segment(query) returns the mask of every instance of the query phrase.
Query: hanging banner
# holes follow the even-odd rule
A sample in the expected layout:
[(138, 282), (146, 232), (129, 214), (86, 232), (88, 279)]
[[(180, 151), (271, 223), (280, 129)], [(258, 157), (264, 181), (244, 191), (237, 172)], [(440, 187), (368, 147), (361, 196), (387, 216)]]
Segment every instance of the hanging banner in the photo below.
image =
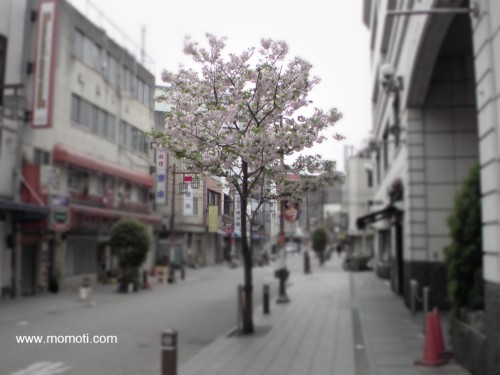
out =
[(192, 180), (192, 176), (183, 176), (183, 181), (185, 185), (185, 193), (184, 200), (183, 215), (186, 216), (194, 216), (193, 197)]
[(155, 191), (155, 201), (157, 205), (167, 205), (167, 193), (166, 189), (167, 185), (167, 150), (158, 149), (156, 155), (156, 168)]
[(57, 32), (56, 28), (57, 4), (56, 0), (45, 0), (40, 3), (37, 20), (38, 20), (35, 50), (36, 52), (33, 91), (33, 110), (32, 127), (37, 128), (42, 128), (51, 127), (52, 115), (54, 83), (54, 70), (56, 55), (56, 38)]
[(211, 233), (217, 233), (218, 231), (218, 206), (209, 206), (208, 209), (208, 232)]

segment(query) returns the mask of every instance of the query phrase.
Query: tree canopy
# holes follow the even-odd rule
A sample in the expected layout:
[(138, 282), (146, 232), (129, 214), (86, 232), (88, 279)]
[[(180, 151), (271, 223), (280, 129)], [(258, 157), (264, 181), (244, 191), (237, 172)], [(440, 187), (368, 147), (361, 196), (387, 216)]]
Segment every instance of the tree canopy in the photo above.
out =
[[(225, 38), (219, 38), (207, 33), (208, 48), (200, 48), (196, 42), (187, 39), (184, 50), (201, 67), (198, 71), (181, 66), (177, 73), (163, 71), (163, 79), (169, 86), (162, 97), (173, 108), (166, 116), (165, 131), (154, 135), (179, 157), (190, 160), (194, 167), (218, 176), (225, 176), (241, 195), (246, 197), (252, 192), (276, 196), (279, 191), (269, 186), (288, 187), (287, 194), (300, 194), (312, 186), (311, 179), (296, 180), (292, 183), (285, 176), (305, 174), (316, 176), (314, 184), (331, 182), (335, 180), (335, 163), (318, 155), (297, 155), (303, 150), (325, 141), (322, 131), (334, 125), (342, 116), (335, 108), (328, 111), (310, 107), (312, 103), (307, 97), (310, 92), (321, 80), (311, 74), (311, 64), (299, 57), (288, 59), (288, 46), (285, 42), (262, 39), (260, 49), (250, 48), (238, 55), (233, 53), (225, 54)], [(248, 188), (244, 193), (241, 187), (247, 179)], [(293, 155), (294, 161), (287, 162)]]

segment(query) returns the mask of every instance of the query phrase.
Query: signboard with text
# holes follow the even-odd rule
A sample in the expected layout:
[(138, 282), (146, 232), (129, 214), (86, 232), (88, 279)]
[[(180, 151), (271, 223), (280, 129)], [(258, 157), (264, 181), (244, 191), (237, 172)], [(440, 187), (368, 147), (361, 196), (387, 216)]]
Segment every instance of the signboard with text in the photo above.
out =
[(218, 231), (218, 206), (208, 206), (208, 232), (211, 233), (217, 233)]
[(193, 194), (192, 183), (193, 177), (191, 176), (184, 176), (183, 178), (183, 182), (185, 185), (185, 192), (183, 210), (183, 215), (186, 216), (194, 216), (194, 208), (193, 204), (194, 204)]
[(167, 205), (167, 150), (158, 149), (156, 152), (156, 167), (155, 190), (155, 203), (158, 205)]
[(56, 35), (57, 0), (43, 0), (40, 4), (37, 20), (38, 20), (36, 42), (36, 50), (33, 95), (33, 110), (32, 127), (37, 128), (42, 128), (51, 127), (52, 116), (54, 81), (54, 70), (56, 55)]
[(70, 229), (70, 212), (69, 210), (70, 200), (69, 196), (54, 194), (50, 195), (49, 202), (51, 210), (48, 224), (49, 228), (55, 231), (66, 231)]

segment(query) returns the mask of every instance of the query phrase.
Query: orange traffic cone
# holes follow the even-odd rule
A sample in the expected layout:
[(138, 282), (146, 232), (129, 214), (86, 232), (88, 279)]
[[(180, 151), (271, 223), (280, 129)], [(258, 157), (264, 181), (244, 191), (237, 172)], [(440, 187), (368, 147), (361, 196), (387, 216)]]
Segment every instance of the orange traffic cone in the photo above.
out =
[(440, 345), (438, 335), (436, 331), (437, 325), (436, 319), (436, 315), (432, 313), (428, 313), (426, 319), (426, 334), (424, 348), (423, 358), (415, 362), (416, 365), (431, 366), (439, 366), (443, 365), (448, 362), (441, 357), (439, 346)]

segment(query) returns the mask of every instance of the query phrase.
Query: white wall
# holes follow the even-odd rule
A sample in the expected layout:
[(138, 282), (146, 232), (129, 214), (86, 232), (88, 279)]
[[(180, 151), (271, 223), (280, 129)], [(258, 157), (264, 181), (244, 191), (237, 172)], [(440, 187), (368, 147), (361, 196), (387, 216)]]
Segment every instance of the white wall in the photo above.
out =
[(477, 103), (480, 143), (481, 182), (482, 186), (483, 234), (483, 270), (485, 279), (492, 282), (500, 283), (500, 249), (498, 245), (500, 241), (500, 194), (499, 190), (500, 182), (500, 108), (499, 99), (500, 75), (497, 70), (500, 59), (500, 35), (497, 31), (500, 26), (500, 1), (480, 0), (478, 3), (481, 14), (479, 18), (473, 19), (473, 31), (475, 59)]

